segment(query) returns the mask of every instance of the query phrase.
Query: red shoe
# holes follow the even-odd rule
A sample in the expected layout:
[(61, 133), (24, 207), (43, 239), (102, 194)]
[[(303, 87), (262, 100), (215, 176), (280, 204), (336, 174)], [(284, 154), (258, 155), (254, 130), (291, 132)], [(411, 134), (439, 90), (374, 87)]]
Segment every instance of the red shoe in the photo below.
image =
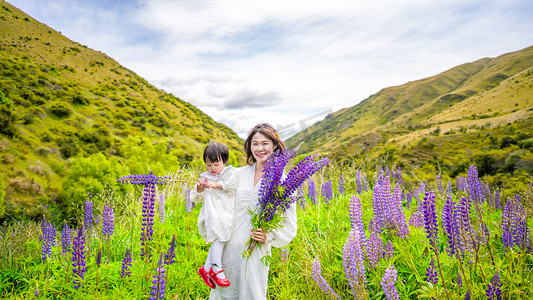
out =
[(211, 278), (209, 278), (207, 270), (206, 272), (203, 265), (197, 272), (203, 280), (206, 285), (211, 288), (214, 289), (217, 287)]
[(220, 287), (229, 287), (230, 285), (230, 281), (226, 279), (228, 278), (221, 279), (217, 277), (218, 276), (216, 275), (225, 271), (221, 269), (221, 270), (215, 273), (213, 270), (213, 268), (211, 268), (208, 273), (209, 278), (217, 285)]

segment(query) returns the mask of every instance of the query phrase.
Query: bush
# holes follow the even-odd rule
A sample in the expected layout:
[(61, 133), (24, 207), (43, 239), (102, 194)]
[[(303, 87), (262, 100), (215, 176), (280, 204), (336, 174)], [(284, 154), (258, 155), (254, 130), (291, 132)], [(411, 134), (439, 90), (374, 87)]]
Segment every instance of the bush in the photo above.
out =
[(68, 117), (74, 112), (66, 102), (60, 102), (60, 101), (54, 103), (50, 105), (49, 110), (50, 112), (60, 118), (63, 118)]

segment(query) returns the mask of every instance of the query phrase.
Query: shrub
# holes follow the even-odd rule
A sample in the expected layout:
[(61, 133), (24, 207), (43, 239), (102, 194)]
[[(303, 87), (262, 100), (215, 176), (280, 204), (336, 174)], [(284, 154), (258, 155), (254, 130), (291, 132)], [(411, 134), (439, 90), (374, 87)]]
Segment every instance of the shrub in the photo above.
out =
[(69, 105), (65, 102), (59, 101), (50, 105), (49, 110), (50, 112), (60, 118), (62, 118), (69, 117), (73, 112)]

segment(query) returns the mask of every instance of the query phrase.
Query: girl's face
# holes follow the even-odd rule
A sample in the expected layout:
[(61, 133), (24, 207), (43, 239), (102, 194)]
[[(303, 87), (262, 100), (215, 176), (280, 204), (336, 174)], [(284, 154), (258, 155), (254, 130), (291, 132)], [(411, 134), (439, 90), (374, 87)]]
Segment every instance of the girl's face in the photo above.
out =
[(220, 174), (224, 169), (225, 165), (221, 159), (215, 162), (211, 162), (208, 158), (206, 161), (206, 166), (207, 172), (211, 175), (215, 176)]
[(251, 151), (253, 156), (258, 163), (264, 164), (269, 156), (273, 153), (274, 149), (273, 141), (261, 133), (257, 131), (252, 138), (251, 143)]

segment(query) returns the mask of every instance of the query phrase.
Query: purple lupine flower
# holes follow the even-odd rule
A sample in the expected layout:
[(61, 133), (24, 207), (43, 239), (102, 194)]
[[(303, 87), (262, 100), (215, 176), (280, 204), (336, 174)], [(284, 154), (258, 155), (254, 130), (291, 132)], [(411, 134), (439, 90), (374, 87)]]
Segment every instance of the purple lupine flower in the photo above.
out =
[(194, 209), (195, 205), (195, 204), (192, 200), (190, 196), (192, 190), (191, 189), (187, 189), (185, 193), (185, 211), (189, 213)]
[(508, 200), (503, 210), (502, 217), (502, 242), (505, 247), (507, 247), (512, 248), (514, 244), (513, 237), (511, 231), (512, 218), (514, 211), (514, 206), (511, 199), (508, 199)]
[(407, 209), (411, 209), (412, 198), (412, 194), (411, 192), (407, 192), (406, 195), (406, 201)]
[(396, 203), (394, 203), (391, 192), (390, 178), (387, 176), (382, 180), (380, 197), (381, 195), (381, 203), (383, 208), (384, 220), (384, 225), (388, 225), (388, 229), (393, 225), (395, 216), (396, 208)]
[(466, 252), (469, 252), (472, 257), (475, 246), (475, 242), (474, 238), (475, 232), (472, 226), (470, 219), (470, 209), (471, 211), (470, 198), (468, 197), (461, 197), (456, 209), (456, 224), (458, 232), (457, 238), (456, 240), (457, 244), (457, 248), (461, 251), (462, 256), (464, 257)]
[(466, 292), (464, 300), (471, 300), (471, 290), (469, 289), (467, 289), (467, 292)]
[(361, 201), (357, 195), (352, 195), (350, 199), (349, 213), (351, 224), (351, 228), (356, 228), (358, 231), (360, 235), (361, 242), (362, 244), (366, 244), (366, 240), (363, 222), (362, 219), (362, 208)]
[(423, 205), (424, 215), (424, 219), (425, 231), (432, 247), (435, 252), (437, 252), (438, 232), (438, 226), (436, 213), (435, 208), (435, 195), (433, 191), (425, 193)]
[(99, 250), (97, 254), (96, 258), (95, 262), (96, 260), (97, 267), (99, 267), (101, 263), (102, 250), (100, 247)]
[(522, 249), (528, 249), (530, 241), (529, 227), (527, 225), (525, 208), (519, 200), (518, 196), (514, 201), (513, 209), (511, 215), (511, 232), (513, 239), (513, 243), (517, 246)]
[(141, 242), (141, 256), (144, 260), (145, 257), (149, 259), (152, 256), (149, 252), (149, 242), (153, 240), (153, 230), (155, 207), (155, 184), (146, 183), (144, 187), (143, 203), (142, 214)]
[(437, 184), (438, 190), (440, 195), (444, 195), (444, 189), (442, 183), (441, 176), (439, 173), (437, 176)]
[(289, 249), (287, 247), (283, 247), (281, 250), (280, 255), (280, 260), (282, 263), (286, 263), (288, 261), (289, 253)]
[(356, 175), (357, 194), (361, 194), (362, 190), (362, 188), (361, 173), (360, 169), (358, 169)]
[(174, 263), (175, 261), (175, 251), (176, 235), (173, 235), (173, 237), (168, 250), (165, 256), (165, 264), (170, 265)]
[(369, 190), (369, 186), (366, 178), (366, 173), (363, 173), (363, 181), (365, 186), (364, 191), (368, 191)]
[[(324, 158), (317, 162), (313, 160), (318, 156), (314, 155), (311, 155), (306, 157), (302, 160), (294, 167), (290, 170), (285, 178), (281, 184), (284, 188), (282, 198), (287, 198), (291, 195), (311, 176), (329, 162), (328, 158)], [(329, 186), (331, 193), (331, 198), (333, 198), (333, 193), (331, 189), (331, 180)]]
[(426, 276), (426, 281), (435, 284), (439, 283), (438, 282), (438, 277), (437, 270), (435, 267), (435, 263), (433, 255), (429, 266), (427, 269)]
[(457, 191), (460, 192), (464, 192), (465, 190), (466, 183), (465, 182), (465, 178), (461, 177), (457, 177), (456, 179), (456, 183)]
[(323, 198), (325, 203), (329, 204), (329, 200), (330, 200), (333, 198), (332, 183), (330, 179), (329, 181), (322, 183), (321, 194)]
[(307, 195), (308, 199), (310, 199), (313, 204), (315, 204), (317, 203), (317, 199), (316, 188), (314, 181), (310, 178), (308, 181), (308, 191)]
[(457, 283), (459, 287), (462, 287), (463, 283), (462, 278), (460, 271), (458, 271), (457, 279)]
[(361, 236), (356, 226), (350, 232), (350, 234), (343, 247), (343, 264), (346, 277), (350, 285), (353, 294), (357, 299), (359, 294), (361, 296), (366, 293), (364, 286), (366, 279), (365, 274), (363, 254)]
[(381, 284), (382, 288), (387, 300), (399, 300), (400, 298), (397, 291), (395, 284), (397, 280), (397, 271), (392, 264), (385, 271)]
[(329, 285), (325, 279), (322, 275), (320, 260), (317, 258), (314, 259), (312, 263), (312, 272), (313, 278), (317, 284), (318, 284), (320, 289), (328, 296), (333, 297), (331, 298), (341, 299)]
[(303, 184), (299, 186), (297, 190), (297, 195), (299, 199), (298, 203), (302, 209), (304, 209), (306, 208), (306, 204), (307, 202), (305, 198), (304, 186)]
[(52, 253), (51, 249), (55, 239), (55, 231), (52, 224), (46, 220), (46, 217), (44, 217), (42, 222), (41, 225), (42, 232), (41, 236), (41, 240), (43, 244), (42, 247), (42, 258), (43, 262), (47, 260), (47, 258), (51, 258)]
[(165, 221), (165, 195), (164, 193), (160, 193), (159, 196), (159, 202), (158, 206), (159, 214), (159, 219), (161, 223), (164, 223)]
[(417, 228), (423, 227), (424, 225), (422, 213), (420, 210), (417, 211), (411, 214), (409, 222), (409, 226), (410, 225)]
[(109, 238), (113, 235), (114, 231), (114, 215), (113, 208), (107, 205), (105, 205), (103, 212), (102, 235), (103, 233), (104, 238)]
[(378, 260), (379, 261), (383, 256), (383, 241), (381, 237), (375, 232), (372, 232), (372, 233), (369, 238), (366, 246), (366, 251), (365, 251), (369, 265), (372, 268), (376, 268), (379, 264)]
[(487, 185), (484, 185), (484, 190), (483, 188), (484, 194), (484, 198), (487, 199), (487, 202), (490, 206), (495, 207), (495, 204), (493, 200), (490, 188), (487, 183)]
[(65, 220), (64, 223), (62, 234), (62, 249), (63, 253), (69, 253), (71, 250), (72, 245), (71, 236), (71, 232), (69, 227)]
[(501, 194), (500, 189), (496, 190), (494, 194), (494, 198), (495, 208), (500, 209), (502, 209), (501, 202), (501, 198), (500, 200)]
[(121, 274), (121, 278), (123, 278), (131, 276), (131, 272), (128, 268), (132, 266), (132, 257), (130, 253), (130, 248), (126, 249), (126, 252), (122, 262)]
[(450, 179), (449, 178), (446, 188), (446, 193), (449, 197), (450, 196), (453, 194), (452, 188), (452, 184)]
[(345, 193), (344, 184), (344, 180), (342, 174), (342, 172), (339, 177), (338, 187), (338, 191), (339, 195), (343, 195)]
[(450, 256), (454, 256), (452, 255), (455, 254), (457, 245), (456, 245), (459, 232), (458, 231), (459, 227), (455, 224), (456, 218), (456, 208), (455, 210), (456, 205), (451, 196), (447, 196), (447, 199), (443, 207), (442, 214), (442, 219), (444, 235), (448, 237), (448, 247), (447, 249)]
[(98, 225), (101, 223), (102, 216), (100, 215), (99, 215), (96, 217), (95, 224)]
[(385, 247), (384, 256), (385, 258), (390, 259), (394, 257), (394, 250), (393, 245), (391, 241), (392, 240), (388, 240), (388, 241)]
[(415, 187), (413, 190), (412, 194), (413, 196), (417, 201), (418, 204), (419, 200), (419, 192), (417, 188)]
[(478, 177), (478, 172), (476, 167), (473, 163), (473, 165), (471, 165), (468, 171), (467, 179), (468, 185), (468, 192), (470, 196), (474, 203), (479, 204), (483, 202), (483, 195), (482, 186), (481, 182)]
[(84, 234), (82, 228), (80, 228), (77, 235), (74, 238), (73, 254), (72, 259), (73, 263), (72, 264), (73, 268), (75, 289), (79, 288), (81, 284), (80, 277), (83, 281), (86, 269), (85, 254), (85, 241)]
[(84, 224), (84, 229), (87, 230), (91, 229), (93, 225), (94, 220), (93, 215), (93, 203), (89, 200), (91, 199), (87, 199), (85, 203)]
[(400, 167), (397, 168), (397, 173), (398, 183), (399, 185), (403, 185), (403, 181), (402, 172)]
[(372, 198), (373, 202), (373, 206), (374, 220), (376, 228), (380, 231), (381, 231), (385, 224), (386, 220), (385, 209), (386, 203), (383, 203), (382, 190), (382, 188), (379, 184), (374, 186), (373, 191), (373, 196)]
[(399, 184), (397, 183), (395, 187), (392, 195), (391, 204), (393, 210), (392, 219), (396, 230), (396, 234), (403, 238), (408, 237), (409, 233), (409, 228), (405, 218), (405, 214), (403, 210), (402, 202), (401, 197), (401, 189)]
[(486, 293), (488, 300), (492, 300), (496, 299), (500, 300), (502, 299), (501, 294), (501, 289), (500, 276), (498, 271), (497, 270), (494, 276), (488, 286)]
[(166, 277), (163, 260), (163, 253), (161, 253), (160, 258), (158, 262), (158, 266), (155, 270), (155, 274), (153, 276), (152, 286), (151, 291), (151, 295), (150, 300), (163, 299), (164, 297), (165, 290), (166, 286), (166, 282), (165, 277)]

